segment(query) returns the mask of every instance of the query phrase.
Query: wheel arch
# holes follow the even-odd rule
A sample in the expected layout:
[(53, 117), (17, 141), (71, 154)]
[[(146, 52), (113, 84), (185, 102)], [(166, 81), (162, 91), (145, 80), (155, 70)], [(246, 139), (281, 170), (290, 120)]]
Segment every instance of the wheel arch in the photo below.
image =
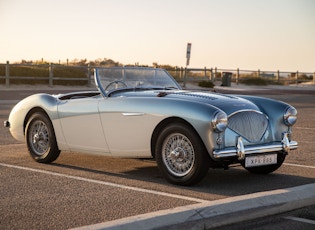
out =
[[(51, 119), (47, 112), (43, 108), (39, 107), (35, 107), (28, 111), (25, 117), (23, 126), (25, 138), (27, 145), (28, 150), (31, 156), (36, 162), (43, 163), (50, 163), (54, 161), (59, 157), (60, 151), (56, 139), (54, 127)], [(34, 138), (33, 134), (29, 134), (34, 130), (33, 124), (37, 122), (37, 118), (41, 120), (40, 122), (44, 123), (45, 128), (44, 129), (47, 134), (46, 138), (42, 139), (43, 140), (45, 139), (44, 143), (45, 147), (43, 149), (35, 147), (38, 144), (33, 144), (33, 138)], [(46, 135), (44, 134), (36, 134), (39, 135)], [(30, 129), (31, 131), (29, 131), (29, 127)]]
[(23, 131), (25, 135), (25, 130), (28, 122), (32, 115), (36, 113), (43, 113), (50, 121), (51, 123), (51, 120), (49, 116), (45, 110), (43, 108), (39, 107), (35, 107), (33, 108), (26, 114), (23, 125)]
[(192, 130), (193, 130), (198, 137), (204, 145), (204, 144), (200, 136), (193, 126), (187, 121), (182, 118), (178, 117), (168, 117), (160, 122), (155, 128), (152, 134), (151, 139), (151, 154), (154, 159), (155, 157), (155, 155), (156, 143), (160, 133), (167, 125), (174, 123), (180, 123), (187, 126)]

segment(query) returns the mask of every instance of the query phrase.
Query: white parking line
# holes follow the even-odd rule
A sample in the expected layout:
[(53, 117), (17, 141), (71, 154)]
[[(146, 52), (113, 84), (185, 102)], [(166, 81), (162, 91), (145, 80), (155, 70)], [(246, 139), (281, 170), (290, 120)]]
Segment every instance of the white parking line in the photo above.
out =
[(315, 142), (313, 141), (298, 141), (298, 143), (304, 143), (311, 144), (315, 144)]
[(303, 127), (294, 127), (294, 129), (300, 129), (311, 130), (315, 130), (315, 128)]
[(119, 184), (97, 180), (85, 178), (77, 176), (73, 176), (54, 172), (37, 169), (30, 168), (26, 167), (13, 165), (2, 163), (0, 163), (0, 166), (12, 168), (29, 171), (33, 172), (46, 174), (54, 176), (62, 177), (70, 179), (92, 183), (119, 188), (129, 190), (157, 195), (173, 198), (185, 200), (200, 203), (210, 202), (208, 200), (204, 200), (196, 198), (184, 196), (168, 193), (155, 191), (153, 190), (145, 189)]
[(306, 223), (315, 225), (315, 221), (313, 220), (302, 218), (295, 217), (289, 216), (284, 218), (287, 219), (296, 221)]
[(303, 165), (288, 163), (284, 163), (282, 164), (290, 166), (299, 167), (308, 168), (315, 169), (315, 166), (311, 166)]

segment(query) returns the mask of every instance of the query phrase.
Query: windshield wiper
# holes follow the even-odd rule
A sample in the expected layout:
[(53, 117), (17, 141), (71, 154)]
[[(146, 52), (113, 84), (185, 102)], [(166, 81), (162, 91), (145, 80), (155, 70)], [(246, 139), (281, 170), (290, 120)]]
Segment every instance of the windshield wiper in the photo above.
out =
[(137, 90), (175, 90), (173, 89), (177, 90), (178, 88), (173, 86), (169, 86), (165, 87), (161, 86), (138, 86), (134, 87), (135, 92)]
[(169, 87), (165, 87), (162, 89), (168, 90), (179, 89), (177, 87), (171, 86), (167, 86)]
[(135, 92), (137, 90), (152, 90), (161, 89), (159, 88), (147, 86), (138, 86), (134, 87)]

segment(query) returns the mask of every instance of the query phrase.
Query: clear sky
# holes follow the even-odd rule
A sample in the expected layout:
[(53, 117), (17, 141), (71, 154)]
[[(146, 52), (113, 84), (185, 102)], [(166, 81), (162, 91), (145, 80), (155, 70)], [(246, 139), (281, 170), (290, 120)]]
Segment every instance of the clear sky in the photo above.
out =
[(136, 0), (0, 0), (0, 63), (28, 60), (38, 60), (42, 59), (54, 62), (85, 58), (89, 60), (108, 58), (123, 64), (133, 64), (137, 62), (148, 65), (153, 63), (185, 66), (186, 60), (186, 47), (188, 42), (192, 43), (190, 66), (198, 68), (209, 67), (215, 67), (228, 69), (235, 68), (254, 70), (277, 70), (315, 72), (315, 0)]

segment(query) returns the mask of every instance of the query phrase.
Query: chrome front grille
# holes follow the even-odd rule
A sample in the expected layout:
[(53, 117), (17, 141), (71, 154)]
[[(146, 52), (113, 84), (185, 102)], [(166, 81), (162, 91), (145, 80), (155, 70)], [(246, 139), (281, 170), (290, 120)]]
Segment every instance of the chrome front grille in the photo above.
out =
[(257, 111), (239, 111), (229, 116), (228, 121), (228, 127), (235, 132), (244, 138), (251, 142), (256, 142), (260, 141), (265, 133), (267, 128), (268, 128), (268, 120), (267, 116)]

